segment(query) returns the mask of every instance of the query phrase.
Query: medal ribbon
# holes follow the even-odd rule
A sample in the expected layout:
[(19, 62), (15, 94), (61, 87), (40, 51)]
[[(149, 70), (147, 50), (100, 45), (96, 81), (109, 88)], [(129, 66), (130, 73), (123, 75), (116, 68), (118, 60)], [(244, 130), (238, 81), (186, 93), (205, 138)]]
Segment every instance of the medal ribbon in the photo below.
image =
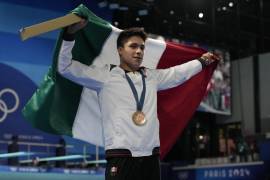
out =
[(134, 97), (136, 101), (137, 107), (137, 111), (142, 111), (145, 98), (146, 90), (145, 76), (144, 75), (141, 69), (139, 71), (142, 77), (143, 87), (142, 93), (141, 94), (140, 101), (139, 99), (137, 91), (134, 84), (130, 78), (127, 74), (126, 72), (125, 74), (126, 78), (128, 82), (133, 93)]

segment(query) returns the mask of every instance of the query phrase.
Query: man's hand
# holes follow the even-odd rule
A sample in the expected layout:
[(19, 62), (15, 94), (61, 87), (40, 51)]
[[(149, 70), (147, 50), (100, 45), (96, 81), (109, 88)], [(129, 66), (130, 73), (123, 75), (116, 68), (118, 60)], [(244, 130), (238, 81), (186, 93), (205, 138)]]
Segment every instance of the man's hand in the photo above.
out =
[(75, 33), (82, 29), (86, 26), (88, 21), (86, 19), (82, 19), (80, 22), (72, 24), (72, 25), (66, 27), (64, 31), (63, 38), (64, 40), (69, 41), (73, 41), (75, 38)]
[(214, 54), (213, 53), (207, 52), (208, 53), (204, 53), (199, 59), (200, 62), (201, 60), (201, 64), (202, 63), (206, 66), (216, 61), (220, 61), (221, 59), (221, 58)]
[(66, 33), (69, 34), (74, 34), (85, 27), (86, 26), (88, 21), (85, 19), (83, 19), (79, 22), (71, 25), (66, 28)]

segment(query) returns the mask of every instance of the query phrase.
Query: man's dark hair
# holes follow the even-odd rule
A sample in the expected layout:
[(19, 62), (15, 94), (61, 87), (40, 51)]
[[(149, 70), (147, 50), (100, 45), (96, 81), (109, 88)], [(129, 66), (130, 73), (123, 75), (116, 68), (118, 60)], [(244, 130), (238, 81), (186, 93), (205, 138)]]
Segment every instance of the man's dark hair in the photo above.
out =
[(126, 29), (122, 31), (119, 35), (118, 39), (117, 40), (117, 48), (122, 47), (123, 47), (124, 43), (131, 37), (134, 36), (138, 36), (142, 38), (144, 42), (147, 39), (147, 35), (143, 28), (135, 27), (127, 29)]

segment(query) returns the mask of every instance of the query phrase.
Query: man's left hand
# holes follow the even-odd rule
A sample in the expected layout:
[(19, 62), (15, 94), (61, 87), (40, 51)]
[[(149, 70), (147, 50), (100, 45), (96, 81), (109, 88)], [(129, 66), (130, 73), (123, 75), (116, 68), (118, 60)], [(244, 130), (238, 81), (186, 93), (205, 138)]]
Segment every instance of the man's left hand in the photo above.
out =
[(208, 52), (206, 53), (205, 53), (200, 57), (201, 61), (202, 59), (204, 63), (206, 65), (208, 65), (216, 61), (220, 61), (222, 59), (220, 57), (212, 53)]

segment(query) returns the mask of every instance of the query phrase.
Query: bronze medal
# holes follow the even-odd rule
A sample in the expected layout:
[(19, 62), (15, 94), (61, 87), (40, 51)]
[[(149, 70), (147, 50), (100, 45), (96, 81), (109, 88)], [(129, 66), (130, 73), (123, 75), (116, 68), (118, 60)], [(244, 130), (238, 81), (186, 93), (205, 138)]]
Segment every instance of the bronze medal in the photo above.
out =
[(132, 118), (133, 122), (138, 126), (142, 126), (146, 124), (145, 114), (141, 111), (135, 111), (137, 112), (133, 113)]
[(142, 78), (143, 88), (141, 93), (141, 97), (139, 98), (137, 91), (134, 84), (130, 78), (127, 74), (126, 72), (125, 74), (126, 78), (131, 89), (133, 94), (136, 101), (137, 109), (136, 107), (137, 111), (132, 115), (132, 119), (135, 125), (139, 126), (143, 126), (146, 122), (145, 115), (142, 111), (145, 98), (146, 90), (145, 76), (144, 75), (142, 71), (143, 70), (138, 71), (140, 72)]

